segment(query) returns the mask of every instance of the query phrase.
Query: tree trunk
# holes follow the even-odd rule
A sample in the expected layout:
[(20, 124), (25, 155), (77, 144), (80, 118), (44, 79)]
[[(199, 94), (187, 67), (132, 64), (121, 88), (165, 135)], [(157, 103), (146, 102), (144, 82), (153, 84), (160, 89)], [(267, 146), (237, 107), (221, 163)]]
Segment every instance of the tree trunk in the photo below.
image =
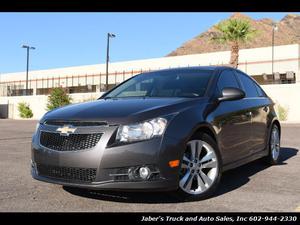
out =
[(231, 51), (230, 66), (234, 67), (232, 68), (237, 68), (238, 66), (239, 50), (239, 43), (236, 41), (232, 43), (231, 47)]

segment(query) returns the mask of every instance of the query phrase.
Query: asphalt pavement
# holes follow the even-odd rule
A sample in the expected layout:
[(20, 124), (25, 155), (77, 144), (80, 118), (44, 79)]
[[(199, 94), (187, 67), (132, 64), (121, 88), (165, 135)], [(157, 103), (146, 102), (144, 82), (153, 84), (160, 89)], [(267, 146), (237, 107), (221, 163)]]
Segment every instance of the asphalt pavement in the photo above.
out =
[(281, 161), (279, 165), (273, 166), (268, 166), (261, 159), (224, 173), (216, 195), (209, 199), (201, 201), (181, 202), (167, 193), (132, 193), (120, 192), (84, 191), (41, 182), (32, 179), (30, 173), (30, 162), (31, 154), (30, 149), (32, 133), (35, 129), (36, 121), (30, 120), (0, 120), (0, 211), (5, 212), (9, 211), (22, 212), (34, 211), (39, 212), (60, 212), (69, 211), (73, 212), (84, 211), (109, 212), (227, 212), (235, 211), (244, 212), (287, 212), (300, 211), (300, 181), (299, 177), (300, 167), (300, 124), (282, 124)]

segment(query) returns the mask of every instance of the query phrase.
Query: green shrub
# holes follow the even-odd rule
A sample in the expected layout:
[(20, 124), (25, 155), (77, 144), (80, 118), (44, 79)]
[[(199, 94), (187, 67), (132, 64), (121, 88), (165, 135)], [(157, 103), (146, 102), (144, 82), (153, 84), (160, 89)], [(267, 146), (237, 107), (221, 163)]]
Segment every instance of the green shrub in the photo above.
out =
[(275, 108), (276, 112), (278, 116), (279, 120), (283, 121), (287, 120), (288, 113), (288, 109), (287, 109), (279, 104), (277, 104)]
[(18, 104), (18, 108), (19, 114), (21, 118), (32, 118), (33, 116), (32, 110), (30, 109), (29, 104), (28, 104), (24, 102)]
[(47, 110), (52, 110), (56, 108), (70, 104), (72, 100), (70, 96), (66, 93), (65, 89), (64, 89), (60, 87), (56, 88), (53, 88), (53, 89), (48, 97)]

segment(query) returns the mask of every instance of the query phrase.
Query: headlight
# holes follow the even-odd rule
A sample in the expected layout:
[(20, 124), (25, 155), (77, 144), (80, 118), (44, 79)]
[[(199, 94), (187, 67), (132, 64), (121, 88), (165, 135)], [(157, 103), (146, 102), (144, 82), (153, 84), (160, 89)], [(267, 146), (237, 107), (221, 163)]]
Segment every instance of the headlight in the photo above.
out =
[(144, 122), (135, 124), (127, 125), (122, 125), (118, 128), (116, 140), (122, 142), (128, 142), (144, 140), (151, 139), (152, 137), (161, 136), (164, 132), (167, 124), (167, 120), (164, 118), (155, 118)]

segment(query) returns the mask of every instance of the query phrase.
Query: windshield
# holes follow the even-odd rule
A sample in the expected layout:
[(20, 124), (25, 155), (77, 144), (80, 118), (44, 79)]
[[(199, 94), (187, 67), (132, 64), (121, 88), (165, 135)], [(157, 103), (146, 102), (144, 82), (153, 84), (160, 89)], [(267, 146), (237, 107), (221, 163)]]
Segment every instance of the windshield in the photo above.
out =
[(207, 70), (198, 70), (193, 71), (189, 70), (186, 71), (182, 70), (177, 71), (166, 71), (147, 73), (138, 75), (119, 86), (103, 97), (106, 98), (117, 98), (140, 97), (204, 97), (208, 83), (211, 77), (213, 71)]

